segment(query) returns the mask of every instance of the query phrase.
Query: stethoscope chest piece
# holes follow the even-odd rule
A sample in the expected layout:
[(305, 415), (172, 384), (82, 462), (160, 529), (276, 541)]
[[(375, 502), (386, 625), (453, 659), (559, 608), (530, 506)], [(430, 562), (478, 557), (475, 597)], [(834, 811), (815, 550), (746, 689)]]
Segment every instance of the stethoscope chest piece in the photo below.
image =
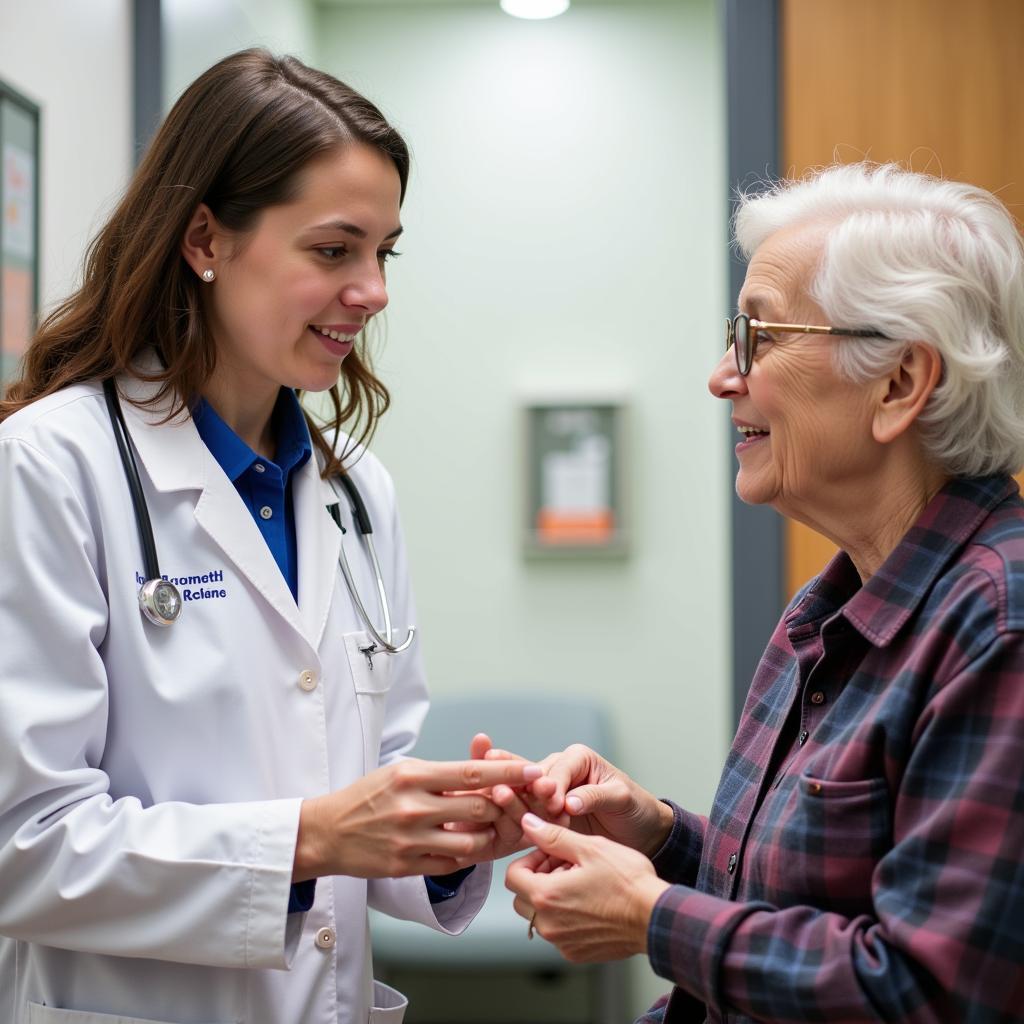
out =
[(166, 627), (172, 625), (180, 615), (182, 604), (181, 596), (176, 586), (160, 578), (154, 578), (144, 583), (139, 592), (139, 603), (143, 613), (148, 620), (158, 626)]

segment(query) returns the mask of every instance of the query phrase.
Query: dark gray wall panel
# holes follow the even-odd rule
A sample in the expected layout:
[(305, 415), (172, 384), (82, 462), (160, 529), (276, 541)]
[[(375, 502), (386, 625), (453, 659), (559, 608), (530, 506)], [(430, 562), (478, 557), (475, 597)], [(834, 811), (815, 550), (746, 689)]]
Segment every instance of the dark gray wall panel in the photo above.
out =
[(135, 159), (136, 165), (162, 117), (162, 70), (163, 56), (160, 0), (133, 0), (133, 131)]
[[(728, 151), (730, 213), (736, 188), (750, 189), (759, 181), (778, 175), (780, 140), (779, 83), (779, 0), (724, 0), (727, 85)], [(783, 519), (770, 508), (746, 506), (732, 494), (732, 583), (733, 689), (734, 721), (738, 719), (753, 673), (783, 607)], [(731, 248), (730, 263), (731, 302), (735, 303), (747, 267)], [(732, 470), (736, 462), (730, 451)]]

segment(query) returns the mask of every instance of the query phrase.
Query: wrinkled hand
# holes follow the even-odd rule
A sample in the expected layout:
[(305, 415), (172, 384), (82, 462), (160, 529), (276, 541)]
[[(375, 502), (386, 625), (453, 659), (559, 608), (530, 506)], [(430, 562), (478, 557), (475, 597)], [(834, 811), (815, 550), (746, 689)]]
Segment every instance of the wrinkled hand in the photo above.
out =
[[(545, 773), (528, 787), (526, 800), (519, 801), (523, 810), (530, 810), (538, 816), (564, 824), (567, 819), (571, 830), (585, 834), (602, 836), (651, 856), (663, 845), (673, 825), (673, 810), (587, 746), (576, 744), (539, 762)], [(507, 795), (498, 786), (493, 793), (493, 801), (503, 809), (511, 803)], [(491, 749), (485, 754), (488, 759), (507, 760), (516, 756), (507, 751)]]
[[(447, 874), (490, 857), (497, 837), (493, 825), (504, 814), (485, 794), (498, 783), (519, 788), (538, 778), (542, 769), (522, 760), (437, 762), (409, 759), (377, 769), (341, 790), (302, 801), (292, 881), (330, 875), (346, 875), (365, 878)], [(473, 831), (459, 831), (457, 823), (472, 823)]]
[(538, 849), (510, 864), (506, 874), (506, 887), (516, 894), (513, 906), (522, 917), (533, 922), (533, 930), (557, 947), (562, 956), (572, 962), (595, 962), (619, 959), (647, 952), (647, 928), (656, 901), (669, 884), (657, 878), (650, 860), (638, 852), (599, 836), (582, 835), (527, 814), (521, 821), (525, 835)]

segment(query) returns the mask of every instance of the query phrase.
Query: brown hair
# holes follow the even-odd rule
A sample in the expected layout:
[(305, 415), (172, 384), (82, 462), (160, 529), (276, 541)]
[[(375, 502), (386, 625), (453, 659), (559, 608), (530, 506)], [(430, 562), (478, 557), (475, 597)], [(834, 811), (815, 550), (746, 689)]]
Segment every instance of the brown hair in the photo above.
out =
[[(173, 416), (195, 400), (215, 367), (216, 348), (204, 317), (199, 282), (179, 250), (182, 237), (197, 206), (204, 201), (224, 227), (241, 234), (252, 228), (262, 209), (294, 199), (300, 185), (299, 175), (311, 159), (341, 144), (366, 143), (390, 157), (398, 171), (403, 199), (409, 172), (409, 152), (402, 138), (372, 103), (338, 80), (287, 56), (279, 58), (262, 49), (248, 49), (225, 58), (205, 72), (180, 97), (155, 136), (116, 210), (87, 250), (82, 286), (44, 319), (25, 354), (20, 377), (10, 384), (0, 405), (0, 421), (32, 401), (70, 385), (132, 371), (132, 363), (144, 349), (154, 348), (164, 368), (145, 379), (163, 383), (153, 403), (173, 395)], [(334, 432), (346, 424), (355, 444), (367, 442), (391, 398), (382, 382), (374, 375), (363, 343), (342, 362), (341, 385), (330, 388)], [(325, 459), (324, 476), (343, 469), (321, 429), (307, 413), (312, 440)]]

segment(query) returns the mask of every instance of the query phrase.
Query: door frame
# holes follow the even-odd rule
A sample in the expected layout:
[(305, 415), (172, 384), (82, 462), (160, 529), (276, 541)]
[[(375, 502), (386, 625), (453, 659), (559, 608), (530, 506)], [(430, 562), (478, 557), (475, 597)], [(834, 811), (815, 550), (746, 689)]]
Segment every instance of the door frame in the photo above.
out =
[[(737, 188), (754, 189), (758, 182), (778, 177), (781, 140), (780, 121), (780, 0), (724, 0), (724, 34), (726, 47), (729, 235), (729, 273), (730, 303), (735, 303), (747, 266), (732, 247), (731, 224)], [(730, 447), (728, 455), (731, 497), (732, 651), (732, 708), (734, 725), (738, 721), (755, 670), (784, 607), (784, 519), (771, 508), (746, 505), (736, 497), (734, 487), (735, 459)]]

